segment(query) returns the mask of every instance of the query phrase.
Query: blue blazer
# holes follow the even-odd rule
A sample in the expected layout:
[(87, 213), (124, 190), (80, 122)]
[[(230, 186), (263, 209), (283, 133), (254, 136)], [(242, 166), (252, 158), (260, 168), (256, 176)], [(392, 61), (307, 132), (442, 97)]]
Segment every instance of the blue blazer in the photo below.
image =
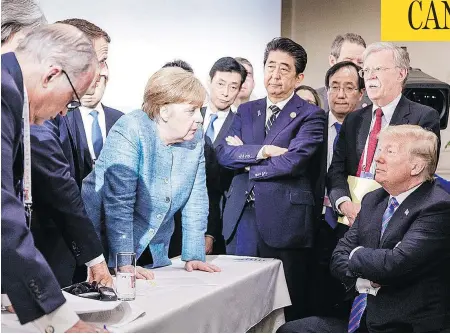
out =
[[(271, 247), (280, 248), (312, 247), (314, 231), (314, 183), (318, 180), (315, 176), (319, 167), (310, 164), (324, 139), (325, 115), (323, 110), (306, 102), (294, 94), (281, 112), (267, 136), (265, 136), (266, 98), (240, 105), (227, 136), (237, 135), (245, 144), (241, 146), (231, 146), (226, 143), (225, 139), (216, 147), (218, 162), (225, 167), (238, 171), (228, 191), (223, 220), (223, 233), (226, 241), (232, 236), (246, 201), (249, 192), (253, 187), (255, 195), (255, 206), (257, 226), (263, 240)], [(263, 145), (273, 145), (288, 148), (288, 152), (282, 156), (261, 160), (255, 159)], [(250, 171), (246, 172), (244, 168), (250, 165)]]
[(22, 118), (24, 99), (22, 72), (13, 52), (2, 55), (2, 69), (1, 80), (2, 84), (1, 123), (2, 132), (1, 139), (1, 247), (2, 268), (1, 266), (2, 287), (8, 295), (21, 323), (27, 323), (53, 311), (65, 302), (58, 283), (46, 261), (41, 254), (35, 247), (31, 233), (26, 224), (24, 207), (17, 195), (17, 181), (23, 178), (22, 131)]
[(154, 261), (153, 267), (169, 265), (168, 250), (170, 239), (174, 229), (174, 214), (181, 209), (183, 234), (182, 261), (205, 260), (205, 246), (204, 235), (206, 230), (208, 214), (208, 199), (206, 187), (204, 144), (201, 128), (196, 134), (193, 140), (166, 146), (160, 140), (155, 121), (151, 120), (142, 110), (136, 110), (120, 118), (111, 130), (93, 171), (83, 180), (82, 194), (86, 209), (99, 235), (102, 221), (106, 224), (106, 235), (109, 252), (109, 266), (114, 267), (117, 252), (134, 251), (138, 259), (148, 245)]

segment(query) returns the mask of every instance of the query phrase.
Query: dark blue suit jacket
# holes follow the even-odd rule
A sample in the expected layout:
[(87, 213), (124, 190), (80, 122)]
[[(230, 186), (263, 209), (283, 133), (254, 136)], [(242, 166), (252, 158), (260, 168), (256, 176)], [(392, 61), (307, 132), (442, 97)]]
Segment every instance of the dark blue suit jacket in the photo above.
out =
[[(234, 178), (227, 194), (227, 202), (224, 213), (224, 238), (229, 239), (235, 228), (245, 204), (249, 192), (253, 187), (255, 195), (255, 206), (257, 226), (262, 238), (269, 246), (277, 248), (290, 248), (311, 247), (313, 242), (314, 228), (314, 206), (315, 202), (313, 190), (318, 166), (312, 166), (313, 159), (324, 139), (325, 115), (323, 110), (306, 102), (295, 94), (282, 110), (267, 136), (265, 136), (266, 98), (246, 103), (240, 106), (227, 136), (237, 135), (245, 144), (241, 146), (229, 146), (224, 139), (216, 148), (219, 163), (225, 167), (237, 170), (237, 174)], [(288, 148), (288, 152), (281, 156), (258, 161), (256, 157), (263, 145), (273, 145)], [(245, 166), (250, 166), (250, 172), (245, 172)]]
[[(331, 263), (331, 273), (344, 283), (349, 289), (359, 276), (382, 285), (376, 296), (368, 295), (366, 311), (366, 322), (369, 332), (440, 332), (450, 328), (450, 226), (449, 222), (450, 212), (450, 195), (433, 182), (427, 181), (406, 198), (393, 215), (382, 237), (381, 233), (382, 217), (388, 205), (389, 194), (382, 188), (369, 193), (363, 198), (361, 209), (354, 223), (335, 248)], [(349, 260), (350, 252), (358, 246), (365, 247), (357, 250)]]
[[(17, 188), (15, 188), (15, 182), (23, 177), (23, 157), (21, 152), (22, 138), (22, 118), (24, 98), (23, 91), (23, 80), (21, 70), (13, 53), (2, 54), (2, 95), (1, 118), (2, 136), (1, 169), (1, 191), (2, 217), (1, 222), (2, 256), (2, 287), (9, 296), (21, 323), (29, 322), (53, 311), (65, 302), (58, 283), (49, 266), (39, 251), (35, 248), (32, 235), (26, 224), (24, 207), (17, 197)], [(13, 169), (13, 165), (21, 167)]]

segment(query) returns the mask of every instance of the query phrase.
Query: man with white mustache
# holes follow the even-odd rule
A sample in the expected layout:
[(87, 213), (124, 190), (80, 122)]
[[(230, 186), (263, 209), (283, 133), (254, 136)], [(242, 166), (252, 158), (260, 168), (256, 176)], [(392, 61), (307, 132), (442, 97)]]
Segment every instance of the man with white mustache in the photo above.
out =
[(375, 174), (375, 162), (374, 157), (377, 146), (378, 134), (381, 129), (389, 125), (411, 124), (419, 125), (432, 131), (438, 136), (440, 144), (439, 119), (438, 113), (435, 109), (410, 101), (401, 94), (409, 71), (410, 63), (408, 52), (402, 48), (386, 42), (379, 42), (369, 45), (363, 54), (364, 67), (359, 73), (364, 80), (367, 93), (373, 104), (350, 114), (346, 117), (342, 125), (327, 178), (328, 195), (332, 205), (338, 214), (346, 216), (352, 225), (360, 209), (360, 205), (352, 203), (347, 179), (348, 175), (373, 179)]

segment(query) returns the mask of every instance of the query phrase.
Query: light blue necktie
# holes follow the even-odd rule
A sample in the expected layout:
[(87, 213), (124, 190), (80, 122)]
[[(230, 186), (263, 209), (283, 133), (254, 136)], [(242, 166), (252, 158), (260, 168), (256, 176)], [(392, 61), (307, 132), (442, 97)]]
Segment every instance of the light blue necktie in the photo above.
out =
[(208, 127), (206, 131), (206, 136), (212, 141), (210, 142), (214, 142), (214, 134), (215, 136), (214, 123), (215, 121), (218, 117), (218, 115), (214, 113), (212, 113), (210, 119), (210, 121)]
[[(367, 293), (361, 293), (354, 299), (351, 310), (348, 328), (348, 332), (351, 333), (355, 332), (360, 326), (360, 322), (365, 309), (367, 305)], [(389, 204), (383, 215), (382, 220), (381, 238), (387, 227), (390, 220), (399, 204), (395, 198), (396, 197), (392, 197), (389, 202)]]
[(93, 109), (90, 113), (90, 114), (93, 118), (92, 129), (92, 141), (96, 160), (99, 156), (103, 146), (103, 138), (101, 130), (98, 119), (98, 111), (94, 110)]

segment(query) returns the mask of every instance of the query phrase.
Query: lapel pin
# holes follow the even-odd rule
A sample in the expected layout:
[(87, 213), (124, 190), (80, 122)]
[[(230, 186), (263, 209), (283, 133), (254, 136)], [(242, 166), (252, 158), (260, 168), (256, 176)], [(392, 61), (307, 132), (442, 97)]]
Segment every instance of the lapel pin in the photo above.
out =
[(407, 215), (409, 214), (409, 209), (408, 209), (404, 212), (406, 216)]
[(261, 116), (261, 111), (259, 109), (257, 112), (257, 116)]
[(290, 115), (290, 116), (293, 120), (296, 116), (296, 113), (295, 112), (291, 112)]

